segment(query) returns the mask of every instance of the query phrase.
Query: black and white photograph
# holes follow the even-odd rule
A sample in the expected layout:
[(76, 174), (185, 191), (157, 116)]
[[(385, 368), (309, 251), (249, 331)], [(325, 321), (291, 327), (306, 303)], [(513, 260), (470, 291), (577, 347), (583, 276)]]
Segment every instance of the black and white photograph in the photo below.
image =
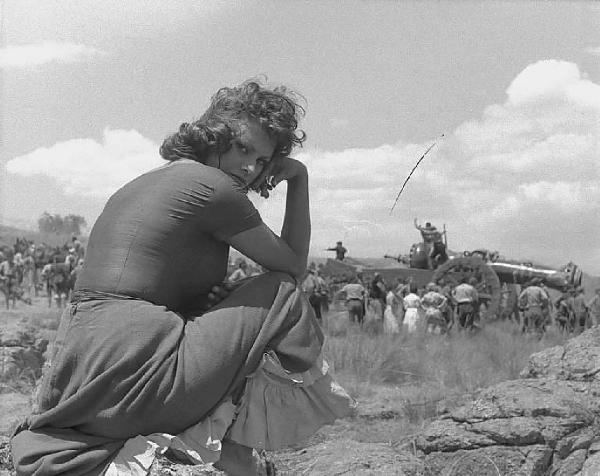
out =
[(600, 4), (592, 1), (474, 0), (0, 0), (0, 476), (283, 476), (287, 475), (528, 476), (600, 476), (600, 85)]

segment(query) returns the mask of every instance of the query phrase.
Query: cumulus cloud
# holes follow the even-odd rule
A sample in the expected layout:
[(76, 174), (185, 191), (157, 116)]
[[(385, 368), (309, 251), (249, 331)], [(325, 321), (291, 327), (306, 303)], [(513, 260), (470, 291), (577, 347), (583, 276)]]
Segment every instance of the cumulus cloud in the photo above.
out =
[(103, 55), (106, 53), (86, 45), (63, 42), (46, 41), (38, 44), (18, 45), (10, 45), (0, 49), (0, 67), (7, 68), (23, 68), (42, 65), (50, 62), (69, 63), (81, 61), (97, 56)]
[[(298, 156), (311, 170), (311, 199), (313, 203), (313, 250), (324, 256), (323, 248), (341, 238), (354, 255), (380, 256), (387, 252), (406, 253), (411, 243), (419, 240), (419, 236), (412, 223), (413, 218), (448, 226), (450, 247), (457, 250), (485, 247), (496, 249), (508, 257), (537, 260), (555, 266), (572, 259), (600, 274), (600, 267), (589, 258), (600, 255), (600, 247), (594, 239), (600, 232), (597, 219), (600, 209), (600, 86), (590, 81), (573, 62), (546, 60), (529, 65), (508, 85), (504, 102), (486, 107), (480, 117), (463, 123), (432, 150), (410, 180), (393, 214), (389, 210), (402, 183), (419, 157), (431, 143), (416, 144), (398, 143), (371, 149), (349, 149), (341, 151), (308, 151)], [(268, 212), (269, 219), (282, 216), (283, 208), (279, 207), (278, 213)], [(260, 204), (265, 209), (272, 205)]]
[(596, 56), (600, 56), (600, 47), (590, 47), (585, 50), (586, 53)]
[(335, 129), (342, 129), (348, 126), (350, 122), (347, 118), (335, 117), (329, 119), (329, 126)]
[(51, 177), (59, 183), (66, 193), (91, 197), (106, 198), (127, 182), (140, 174), (164, 163), (158, 153), (158, 145), (134, 130), (107, 129), (103, 133), (103, 139), (99, 142), (91, 138), (75, 139), (57, 143), (47, 148), (39, 148), (29, 153), (8, 161), (6, 165), (7, 172), (24, 176), (31, 176), (40, 174)]

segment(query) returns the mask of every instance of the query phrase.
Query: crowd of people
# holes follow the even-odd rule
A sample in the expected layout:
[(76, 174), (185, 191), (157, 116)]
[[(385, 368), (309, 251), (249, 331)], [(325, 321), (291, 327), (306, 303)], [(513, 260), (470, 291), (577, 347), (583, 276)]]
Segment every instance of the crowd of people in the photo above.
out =
[(403, 332), (413, 333), (421, 330), (437, 334), (445, 334), (453, 327), (463, 330), (472, 330), (479, 319), (478, 307), (479, 297), (474, 283), (466, 278), (458, 285), (453, 288), (448, 285), (441, 286), (432, 282), (423, 287), (418, 287), (411, 278), (398, 278), (392, 283), (387, 283), (380, 273), (375, 273), (370, 279), (366, 279), (359, 273), (355, 275), (334, 294), (333, 299), (343, 300), (346, 305), (349, 321), (363, 326), (368, 309), (371, 309), (371, 315), (381, 322), (384, 333), (391, 334)]
[[(481, 310), (485, 308), (485, 300), (477, 290), (477, 279), (466, 276), (454, 285), (430, 282), (424, 286), (417, 286), (410, 277), (405, 279), (399, 277), (392, 283), (387, 283), (380, 273), (375, 273), (369, 279), (359, 272), (340, 282), (322, 274), (322, 270), (314, 266), (307, 271), (302, 287), (319, 319), (323, 320), (323, 311), (329, 308), (331, 301), (344, 301), (349, 322), (363, 326), (368, 309), (372, 318), (380, 321), (384, 333), (390, 334), (403, 332), (412, 333), (421, 330), (431, 333), (444, 334), (453, 329), (469, 331), (481, 326)], [(578, 333), (600, 322), (600, 287), (592, 298), (587, 300), (582, 287), (570, 287), (554, 298), (540, 278), (534, 278), (519, 289), (503, 284), (498, 315), (490, 317), (514, 322), (523, 332), (542, 334), (552, 324), (565, 333)]]
[[(600, 323), (600, 288), (596, 289), (595, 293), (591, 299), (586, 298), (583, 287), (579, 286), (566, 288), (554, 301), (540, 279), (532, 279), (518, 295), (517, 305), (520, 315), (518, 321), (523, 331), (529, 331), (542, 334), (549, 325), (554, 325), (564, 332), (577, 334)], [(514, 310), (508, 317), (517, 320), (517, 314)]]
[(84, 263), (85, 247), (77, 236), (73, 236), (70, 241), (61, 246), (50, 246), (44, 243), (38, 243), (19, 237), (11, 247), (7, 246), (0, 249), (0, 291), (4, 296), (7, 309), (16, 307), (18, 300), (26, 304), (31, 304), (33, 298), (45, 292), (50, 306), (55, 302), (61, 308), (66, 302)]

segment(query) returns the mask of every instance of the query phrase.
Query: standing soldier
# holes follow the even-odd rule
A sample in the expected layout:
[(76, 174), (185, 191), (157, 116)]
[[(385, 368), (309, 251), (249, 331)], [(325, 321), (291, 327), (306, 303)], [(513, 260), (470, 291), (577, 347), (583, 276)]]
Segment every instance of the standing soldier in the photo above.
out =
[(458, 322), (458, 330), (465, 329), (472, 330), (473, 328), (479, 302), (479, 296), (476, 288), (467, 282), (469, 278), (463, 277), (460, 284), (453, 289), (452, 294), (452, 298), (456, 307), (456, 318)]
[(84, 247), (79, 239), (78, 240), (76, 236), (72, 236), (72, 249), (73, 247), (77, 256), (77, 263), (80, 259), (84, 259), (85, 251)]
[(364, 310), (365, 312), (364, 304), (366, 293), (365, 289), (358, 276), (354, 276), (351, 283), (345, 285), (339, 292), (344, 294), (350, 323), (351, 322), (357, 322), (362, 326), (364, 318)]
[(533, 330), (541, 336), (545, 331), (547, 310), (549, 303), (549, 298), (545, 291), (538, 285), (539, 281), (534, 278), (521, 293), (518, 300), (520, 309), (522, 314), (522, 331)]
[(343, 261), (348, 250), (342, 245), (342, 241), (337, 241), (336, 246), (331, 248), (327, 248), (327, 251), (335, 251), (336, 255), (336, 260)]
[(557, 326), (561, 331), (569, 333), (574, 329), (572, 328), (574, 321), (572, 303), (572, 297), (569, 290), (565, 290), (556, 302), (554, 306), (555, 310), (555, 321)]
[(584, 290), (580, 287), (575, 288), (575, 293), (573, 301), (573, 309), (574, 313), (575, 321), (574, 329), (576, 334), (582, 332), (589, 327), (588, 310), (587, 305), (585, 301)]
[(12, 300), (12, 308), (16, 308), (16, 290), (17, 284), (16, 267), (12, 251), (10, 251), (5, 254), (5, 259), (0, 264), (0, 290), (2, 290), (5, 295), (6, 303), (6, 309), (10, 309), (10, 303)]
[(386, 285), (381, 274), (376, 272), (369, 286), (369, 296), (371, 302), (377, 302), (376, 314), (380, 314), (381, 319), (383, 320), (385, 307), (386, 297), (387, 292)]
[(420, 226), (416, 218), (415, 217), (414, 222), (415, 227), (421, 232), (424, 243), (428, 250), (428, 254), (429, 268), (432, 269), (436, 267), (440, 263), (446, 260), (447, 256), (446, 251), (446, 246), (443, 239), (445, 232), (439, 232), (438, 229), (429, 222), (425, 223), (425, 227)]
[(325, 311), (325, 312), (329, 310), (329, 287), (325, 279), (321, 275), (319, 269), (316, 269), (314, 274), (318, 282), (319, 288), (319, 298), (320, 308), (321, 312)]
[(591, 325), (594, 326), (600, 324), (600, 288), (596, 288), (594, 297), (587, 303), (588, 310), (589, 310)]
[(321, 301), (321, 286), (319, 281), (315, 275), (315, 269), (309, 268), (307, 271), (306, 277), (302, 283), (302, 290), (306, 296), (315, 313), (316, 318), (320, 323), (322, 322)]
[(23, 281), (22, 286), (25, 293), (28, 299), (31, 299), (35, 294), (37, 297), (36, 280), (36, 265), (35, 260), (32, 249), (28, 248), (23, 259)]

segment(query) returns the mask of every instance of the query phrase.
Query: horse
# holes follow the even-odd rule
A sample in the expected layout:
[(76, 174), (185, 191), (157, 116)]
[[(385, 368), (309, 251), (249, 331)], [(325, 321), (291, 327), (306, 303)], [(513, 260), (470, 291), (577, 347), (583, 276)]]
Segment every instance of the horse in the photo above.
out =
[(69, 298), (74, 285), (74, 281), (73, 266), (69, 263), (60, 262), (56, 263), (48, 263), (42, 268), (41, 278), (45, 281), (49, 307), (52, 307), (52, 297), (56, 300), (57, 307), (64, 307)]

